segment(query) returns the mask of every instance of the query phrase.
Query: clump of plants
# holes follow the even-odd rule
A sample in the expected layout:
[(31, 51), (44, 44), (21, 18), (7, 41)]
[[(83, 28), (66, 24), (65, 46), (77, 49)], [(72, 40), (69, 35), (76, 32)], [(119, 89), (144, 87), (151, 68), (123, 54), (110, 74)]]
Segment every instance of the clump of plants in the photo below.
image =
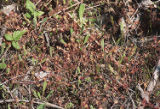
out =
[[(37, 24), (37, 17), (38, 17), (44, 14), (44, 12), (42, 11), (38, 11), (36, 8), (35, 4), (33, 3), (29, 0), (27, 0), (25, 6), (28, 11), (25, 15), (25, 16), (27, 19), (33, 18), (34, 25), (35, 24)], [(28, 21), (29, 21), (30, 20), (28, 20)]]
[(20, 46), (18, 42), (21, 38), (23, 35), (24, 34), (26, 33), (26, 30), (21, 30), (23, 31), (14, 31), (13, 34), (5, 34), (5, 39), (8, 41), (10, 41), (13, 47), (14, 48), (18, 50), (19, 48), (20, 50)]

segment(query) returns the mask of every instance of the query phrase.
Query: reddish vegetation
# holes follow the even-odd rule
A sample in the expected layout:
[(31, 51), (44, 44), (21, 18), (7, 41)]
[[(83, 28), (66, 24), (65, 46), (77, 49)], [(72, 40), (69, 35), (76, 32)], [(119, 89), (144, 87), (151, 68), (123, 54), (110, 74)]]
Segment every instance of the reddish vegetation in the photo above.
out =
[[(80, 27), (80, 23), (78, 17), (78, 12), (79, 4), (70, 8), (70, 3), (63, 4), (63, 0), (59, 0), (58, 4), (53, 0), (32, 0), (33, 3), (38, 3), (36, 8), (46, 13), (39, 17), (35, 28), (33, 24), (29, 24), (23, 15), (26, 11), (25, 4), (20, 0), (17, 2), (19, 10), (13, 12), (8, 16), (1, 12), (0, 13), (0, 30), (3, 31), (5, 27), (5, 33), (12, 33), (17, 30), (27, 29), (27, 33), (23, 36), (19, 42), (21, 46), (21, 50), (16, 50), (11, 47), (5, 52), (0, 55), (2, 61), (3, 57), (7, 66), (6, 70), (1, 70), (0, 83), (4, 83), (5, 87), (8, 87), (10, 92), (8, 92), (1, 88), (0, 91), (0, 99), (15, 99), (15, 102), (3, 103), (0, 105), (4, 107), (10, 104), (12, 108), (22, 108), (26, 109), (33, 104), (33, 100), (49, 102), (68, 109), (70, 104), (74, 105), (69, 107), (78, 109), (79, 108), (91, 109), (96, 108), (102, 109), (109, 108), (119, 108), (123, 109), (127, 108), (140, 107), (140, 106), (152, 108), (158, 108), (155, 105), (159, 99), (159, 85), (153, 93), (149, 103), (142, 99), (139, 90), (136, 88), (137, 84), (141, 84), (141, 87), (145, 90), (151, 77), (157, 62), (159, 55), (160, 42), (158, 37), (160, 24), (158, 24), (159, 20), (159, 9), (152, 7), (147, 9), (139, 8), (137, 3), (133, 0), (125, 3), (121, 1), (117, 2), (109, 2), (101, 0), (83, 0), (83, 2), (86, 6), (86, 10), (83, 16), (87, 19), (91, 18), (97, 20), (94, 22), (87, 22), (84, 26), (84, 30)], [(35, 76), (35, 73), (39, 73), (41, 71), (50, 73), (44, 79)], [(120, 28), (123, 17), (127, 26), (123, 34)], [(20, 99), (24, 99), (31, 100), (31, 103), (20, 103), (15, 106), (15, 103)], [(47, 81), (47, 87), (43, 96), (42, 93), (44, 81)], [(34, 91), (41, 93), (41, 99), (34, 96)], [(6, 45), (5, 51), (11, 43), (7, 41), (3, 38), (3, 41)], [(84, 45), (84, 40), (88, 33), (90, 36), (88, 40)], [(53, 92), (49, 98), (45, 98), (52, 90)], [(104, 50), (103, 52), (102, 41), (104, 38)], [(72, 18), (71, 14), (75, 14), (75, 17)], [(56, 13), (59, 17), (53, 17)], [(99, 23), (98, 19), (102, 20), (102, 23)], [(69, 33), (72, 27), (73, 33)], [(47, 36), (49, 42), (45, 41)], [(48, 19), (43, 23), (44, 18)], [(64, 44), (61, 40), (62, 38), (65, 43)], [(77, 0), (73, 0), (75, 4)], [(8, 3), (12, 3), (12, 1), (8, 1)]]

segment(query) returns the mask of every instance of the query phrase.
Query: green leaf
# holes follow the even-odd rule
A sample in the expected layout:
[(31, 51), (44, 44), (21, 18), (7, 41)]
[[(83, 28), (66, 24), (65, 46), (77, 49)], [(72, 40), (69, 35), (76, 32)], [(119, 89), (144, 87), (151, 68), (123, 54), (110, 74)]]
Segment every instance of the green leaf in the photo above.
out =
[(52, 58), (53, 55), (53, 47), (50, 46), (49, 49), (49, 53)]
[(92, 23), (96, 22), (96, 19), (95, 18), (91, 18), (90, 17), (89, 22)]
[(65, 106), (66, 109), (70, 109), (74, 107), (74, 105), (71, 101), (69, 104), (68, 102)]
[(35, 13), (34, 14), (33, 21), (35, 27), (37, 23), (37, 17)]
[(91, 105), (90, 104), (90, 109), (97, 109), (95, 108)]
[(70, 34), (71, 36), (73, 32), (74, 32), (72, 27), (71, 29), (70, 27)]
[(46, 99), (49, 99), (52, 95), (54, 91), (52, 89), (47, 96)]
[(41, 95), (40, 92), (37, 92), (38, 98), (41, 99)]
[(34, 11), (33, 18), (34, 25), (36, 26), (37, 22), (37, 17), (41, 16), (41, 15), (45, 13), (41, 11)]
[(108, 67), (111, 72), (116, 75), (117, 75), (117, 73), (111, 65), (109, 63)]
[(65, 45), (66, 44), (68, 44), (62, 39), (64, 38), (60, 38), (60, 42)]
[(26, 3), (26, 9), (28, 9), (32, 14), (33, 16), (35, 9), (36, 11), (36, 6), (33, 4), (35, 3), (33, 3), (29, 0), (27, 0)]
[(70, 7), (71, 6), (74, 4), (73, 0), (70, 0), (69, 3)]
[(100, 72), (100, 66), (98, 65), (96, 65), (96, 71), (99, 72)]
[(66, 0), (63, 0), (63, 4), (65, 5), (66, 4)]
[(44, 12), (42, 11), (34, 11), (35, 16), (38, 17), (44, 14)]
[(81, 4), (79, 8), (79, 15), (80, 21), (81, 23), (83, 19), (83, 15), (85, 10), (85, 5), (83, 4)]
[(34, 89), (33, 91), (33, 95), (37, 98), (38, 98), (37, 93)]
[(16, 31), (13, 33), (13, 37), (14, 41), (16, 41), (20, 40), (20, 39), (23, 35), (24, 33), (25, 35), (26, 30), (22, 30), (24, 31)]
[(156, 94), (156, 96), (159, 96), (160, 94), (160, 90), (158, 90)]
[(2, 55), (2, 52), (3, 54), (6, 47), (6, 45), (7, 44), (3, 43), (1, 45), (0, 55)]
[(12, 41), (12, 46), (16, 49), (20, 49), (20, 47), (17, 41)]
[(45, 109), (45, 104), (41, 104), (39, 105), (38, 105), (37, 109)]
[(84, 43), (82, 44), (86, 44), (90, 36), (91, 35), (87, 35), (84, 40)]
[(119, 63), (121, 64), (123, 62), (125, 55), (126, 57), (125, 51), (122, 56), (120, 58)]
[(78, 81), (78, 88), (79, 86), (82, 82), (79, 78)]
[(10, 103), (9, 105), (8, 103), (8, 108), (6, 109), (11, 109)]
[(101, 41), (101, 45), (103, 52), (104, 50), (104, 39), (102, 39)]
[(45, 23), (47, 20), (47, 18), (44, 18), (41, 22), (41, 24)]
[(76, 72), (79, 74), (81, 73), (80, 68), (78, 65)]
[(27, 18), (31, 18), (31, 14), (27, 13), (25, 13), (25, 17)]
[(91, 82), (91, 77), (88, 77), (86, 78), (85, 79), (86, 82)]
[(46, 89), (47, 85), (47, 81), (45, 80), (43, 84), (43, 90), (42, 94), (43, 96)]
[(5, 39), (9, 41), (13, 41), (13, 38), (11, 34), (5, 34)]
[(10, 68), (7, 68), (6, 70), (6, 74), (7, 72), (9, 75), (10, 71)]
[(7, 66), (5, 63), (0, 63), (0, 69), (5, 69)]

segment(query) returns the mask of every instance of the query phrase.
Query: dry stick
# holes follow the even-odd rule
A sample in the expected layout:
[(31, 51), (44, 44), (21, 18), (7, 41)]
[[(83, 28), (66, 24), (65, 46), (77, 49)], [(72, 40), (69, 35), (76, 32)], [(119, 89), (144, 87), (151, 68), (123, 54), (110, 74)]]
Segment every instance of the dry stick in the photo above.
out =
[[(53, 104), (46, 102), (41, 102), (33, 101), (33, 103), (38, 104), (45, 104), (45, 106), (59, 109), (65, 109), (61, 107), (54, 104)], [(31, 101), (27, 100), (17, 99), (19, 100), (13, 99), (9, 99), (7, 100), (0, 100), (0, 103), (3, 103), (8, 102), (6, 103), (15, 102), (27, 102), (27, 103)]]
[(132, 97), (133, 93), (128, 96), (130, 97), (132, 104), (132, 108), (135, 109), (137, 108), (134, 101)]
[(102, 6), (104, 4), (100, 4), (90, 7), (89, 7), (84, 10), (88, 10), (93, 9), (97, 7)]
[(53, 15), (57, 15), (60, 14), (60, 13), (65, 11), (71, 8), (80, 4), (82, 2), (78, 2), (69, 7), (56, 13)]
[(0, 57), (0, 59), (1, 61), (6, 54), (11, 46), (10, 44), (5, 51)]
[(34, 5), (36, 6), (42, 1), (40, 0)]
[(148, 104), (149, 102), (149, 95), (148, 91), (144, 91), (141, 87), (139, 83), (136, 87), (137, 87), (137, 88), (141, 93), (141, 97), (147, 101)]
[(149, 83), (148, 88), (147, 86), (147, 91), (151, 92), (152, 90), (153, 92), (154, 87), (155, 87), (159, 77), (160, 69), (160, 60), (159, 58), (158, 64), (153, 74), (153, 78)]
[(25, 76), (29, 74), (33, 68), (32, 66), (27, 72), (26, 74), (20, 75), (12, 78), (0, 84), (0, 86), (2, 86), (10, 81), (14, 79), (18, 79), (17, 78)]
[(141, 93), (142, 98), (145, 99), (149, 104), (149, 92), (152, 92), (155, 87), (159, 77), (160, 67), (160, 60), (159, 58), (158, 64), (153, 74), (153, 78), (149, 83), (148, 88), (147, 86), (147, 91), (144, 91), (138, 83), (137, 87)]

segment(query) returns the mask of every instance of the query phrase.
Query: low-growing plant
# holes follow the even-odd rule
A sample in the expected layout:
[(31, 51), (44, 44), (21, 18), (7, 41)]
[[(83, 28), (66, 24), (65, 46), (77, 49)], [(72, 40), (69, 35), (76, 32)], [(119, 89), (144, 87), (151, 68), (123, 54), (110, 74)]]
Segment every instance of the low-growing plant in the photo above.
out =
[(104, 53), (104, 39), (102, 39), (101, 42), (101, 47)]
[(67, 103), (65, 107), (66, 109), (70, 109), (74, 107), (74, 105), (71, 101), (70, 103)]
[(28, 10), (30, 11), (26, 13), (25, 16), (26, 17), (29, 19), (32, 17), (33, 17), (33, 20), (34, 24), (37, 24), (37, 17), (38, 17), (44, 14), (44, 12), (43, 11), (39, 11), (37, 10), (35, 4), (34, 6), (34, 2), (33, 4), (30, 0), (26, 0), (26, 2), (25, 6), (27, 10)]
[(88, 36), (85, 36), (83, 44), (86, 44), (87, 43), (90, 36), (91, 35), (86, 35)]
[(1, 62), (0, 65), (0, 69), (5, 69), (7, 65), (3, 62)]
[(88, 21), (83, 17), (83, 15), (85, 11), (85, 4), (80, 4), (79, 11), (78, 11), (80, 23), (80, 27), (84, 26), (82, 25), (84, 24)]
[(45, 109), (45, 104), (41, 104), (39, 105), (38, 105), (37, 109)]
[[(42, 92), (36, 90), (32, 90), (34, 97), (36, 97), (36, 98), (41, 100), (45, 99), (45, 100), (49, 99), (52, 95), (54, 91), (52, 89), (45, 97), (45, 93), (47, 88), (47, 83), (46, 79), (43, 83), (43, 85)], [(46, 104), (45, 106), (45, 104), (41, 104), (39, 105), (38, 105), (37, 109), (45, 109)]]
[(27, 30), (23, 30), (21, 31), (14, 31), (13, 34), (5, 34), (5, 38), (7, 41), (11, 41), (12, 45), (15, 49), (20, 49), (20, 47), (18, 41), (20, 40), (24, 33), (25, 35), (26, 31)]

